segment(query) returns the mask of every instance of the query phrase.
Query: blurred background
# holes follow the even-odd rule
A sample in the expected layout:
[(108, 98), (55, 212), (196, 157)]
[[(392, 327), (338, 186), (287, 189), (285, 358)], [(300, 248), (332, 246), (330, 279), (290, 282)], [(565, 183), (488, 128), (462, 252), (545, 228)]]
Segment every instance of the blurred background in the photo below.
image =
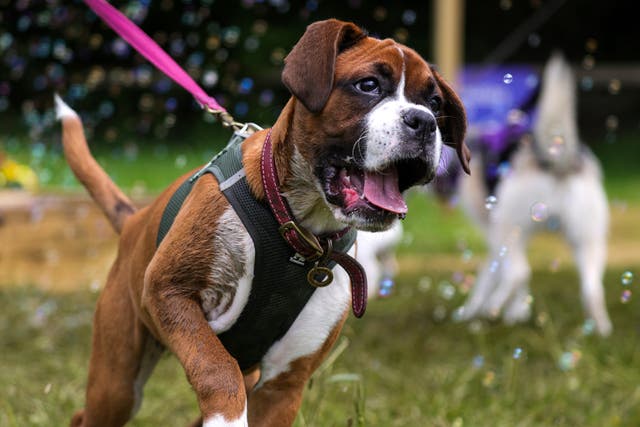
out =
[[(443, 205), (422, 192), (410, 195), (410, 213), (398, 251), (399, 272), (361, 322), (350, 319), (331, 363), (322, 367), (309, 388), (296, 426), (426, 426), (640, 425), (640, 353), (637, 346), (640, 329), (640, 305), (633, 295), (633, 281), (620, 281), (640, 270), (640, 148), (640, 33), (634, 1), (557, 0), (429, 0), (417, 1), (311, 0), (294, 2), (286, 0), (120, 0), (111, 2), (157, 41), (204, 89), (240, 120), (270, 126), (290, 95), (279, 80), (284, 57), (311, 22), (332, 17), (352, 21), (366, 28), (371, 35), (405, 43), (437, 66), (455, 87), (460, 70), (473, 66), (513, 67), (513, 80), (522, 65), (538, 74), (554, 49), (563, 51), (576, 73), (581, 136), (602, 161), (612, 217), (606, 285), (608, 305), (614, 324), (614, 335), (606, 340), (596, 337), (581, 310), (578, 284), (569, 249), (553, 235), (544, 235), (532, 243), (532, 322), (512, 329), (483, 320), (461, 325), (450, 320), (452, 311), (461, 304), (486, 253), (481, 235), (452, 204)], [(52, 97), (56, 91), (82, 116), (92, 151), (113, 179), (142, 206), (179, 175), (208, 161), (227, 141), (230, 133), (196, 105), (189, 94), (158, 71), (101, 22), (80, 0), (0, 0), (0, 348), (0, 426), (61, 425), (82, 405), (93, 307), (116, 251), (116, 237), (64, 163)], [(134, 425), (184, 424), (196, 415), (195, 402), (176, 360), (166, 358), (147, 387), (147, 400)]]

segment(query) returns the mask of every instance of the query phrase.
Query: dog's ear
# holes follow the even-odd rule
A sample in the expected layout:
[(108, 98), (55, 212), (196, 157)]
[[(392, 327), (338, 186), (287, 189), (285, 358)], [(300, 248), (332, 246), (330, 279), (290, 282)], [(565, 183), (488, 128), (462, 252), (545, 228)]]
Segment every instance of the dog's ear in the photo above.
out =
[(443, 95), (443, 113), (438, 120), (438, 124), (442, 134), (443, 142), (447, 145), (453, 147), (456, 151), (462, 167), (468, 175), (470, 172), (469, 163), (471, 155), (469, 149), (465, 143), (466, 123), (466, 115), (464, 107), (461, 100), (452, 88), (441, 76), (434, 67), (430, 66), (431, 71)]
[(282, 76), (283, 83), (296, 98), (310, 111), (316, 113), (321, 111), (326, 103), (333, 88), (336, 57), (342, 51), (352, 46), (367, 35), (355, 24), (332, 19), (323, 21), (319, 21), (308, 26), (304, 34), (285, 59), (285, 64)]

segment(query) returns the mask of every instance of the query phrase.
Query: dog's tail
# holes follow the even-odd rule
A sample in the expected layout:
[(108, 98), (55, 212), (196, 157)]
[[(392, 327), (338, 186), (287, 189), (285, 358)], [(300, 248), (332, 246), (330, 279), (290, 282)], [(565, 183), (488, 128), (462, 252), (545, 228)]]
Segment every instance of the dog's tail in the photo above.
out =
[(538, 106), (538, 116), (534, 129), (534, 146), (539, 162), (553, 172), (561, 175), (572, 171), (579, 160), (579, 139), (577, 125), (576, 91), (574, 75), (569, 64), (561, 54), (557, 52), (551, 56), (545, 67), (542, 79), (542, 86)]
[(63, 132), (62, 141), (66, 159), (70, 167), (77, 178), (86, 188), (92, 197), (105, 214), (116, 232), (120, 233), (127, 217), (137, 210), (131, 201), (115, 184), (90, 153), (83, 129), (81, 120), (77, 113), (72, 109), (56, 94), (55, 99), (57, 117), (62, 123)]

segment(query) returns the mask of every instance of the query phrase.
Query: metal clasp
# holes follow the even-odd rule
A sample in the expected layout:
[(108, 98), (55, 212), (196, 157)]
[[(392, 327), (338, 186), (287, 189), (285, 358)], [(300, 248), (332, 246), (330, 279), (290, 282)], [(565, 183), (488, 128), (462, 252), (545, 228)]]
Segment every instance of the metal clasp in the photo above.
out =
[[(316, 262), (314, 266), (309, 271), (307, 275), (307, 279), (310, 284), (315, 287), (324, 287), (329, 285), (333, 280), (333, 273), (331, 269), (323, 264), (324, 264), (328, 261), (333, 249), (332, 246), (332, 241), (328, 239), (327, 244), (327, 248), (323, 255), (321, 259)], [(316, 279), (319, 275), (322, 279)]]
[(301, 229), (294, 221), (289, 221), (279, 226), (279, 231), (283, 238), (285, 238), (286, 233), (292, 230), (296, 232), (304, 241), (315, 253), (310, 255), (305, 255), (306, 259), (310, 261), (316, 260), (323, 256), (325, 252), (316, 236), (310, 233), (309, 231)]

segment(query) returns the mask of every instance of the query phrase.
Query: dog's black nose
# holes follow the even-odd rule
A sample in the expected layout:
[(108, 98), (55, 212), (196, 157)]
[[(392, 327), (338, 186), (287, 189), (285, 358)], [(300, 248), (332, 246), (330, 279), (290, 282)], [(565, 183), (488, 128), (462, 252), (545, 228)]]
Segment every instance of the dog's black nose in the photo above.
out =
[(401, 115), (404, 123), (410, 132), (419, 137), (425, 136), (430, 140), (434, 137), (437, 124), (434, 116), (429, 112), (419, 109), (414, 108), (406, 111)]

